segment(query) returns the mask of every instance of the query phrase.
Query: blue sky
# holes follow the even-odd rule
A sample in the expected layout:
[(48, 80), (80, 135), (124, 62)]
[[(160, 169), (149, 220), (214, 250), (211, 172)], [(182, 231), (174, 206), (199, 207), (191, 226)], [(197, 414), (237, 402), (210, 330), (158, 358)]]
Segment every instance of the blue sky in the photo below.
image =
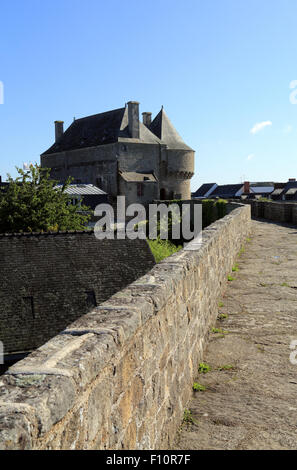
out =
[(290, 177), (297, 177), (296, 159), (297, 107), (290, 102), (290, 83), (297, 78), (297, 0), (151, 0), (147, 2), (140, 0), (25, 0), (12, 0), (1, 3), (0, 58), (0, 80), (4, 85), (4, 103), (0, 105), (0, 173), (4, 179), (7, 173), (16, 174), (15, 167), (29, 161), (39, 161), (39, 155), (54, 142), (54, 120), (64, 120), (66, 128), (73, 119), (121, 107), (129, 100), (140, 101), (140, 111), (151, 111), (155, 115), (163, 104), (167, 114), (185, 141), (196, 150), (195, 176), (192, 180), (192, 190), (204, 182), (237, 183), (244, 179), (252, 181), (285, 181)]

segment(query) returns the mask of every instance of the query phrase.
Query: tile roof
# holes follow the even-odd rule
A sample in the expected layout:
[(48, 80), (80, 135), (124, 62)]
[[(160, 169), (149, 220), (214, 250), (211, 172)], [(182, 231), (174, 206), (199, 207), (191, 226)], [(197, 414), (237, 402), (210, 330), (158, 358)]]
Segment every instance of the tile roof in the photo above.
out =
[(295, 188), (291, 188), (287, 190), (285, 194), (288, 195), (293, 195), (297, 193), (297, 187)]
[(118, 109), (74, 120), (73, 122), (64, 133), (58, 142), (53, 144), (44, 154), (49, 154), (74, 149), (101, 145), (116, 142), (120, 131), (123, 118), (125, 112), (125, 108)]
[(283, 192), (283, 188), (278, 188), (274, 190), (271, 194), (272, 195), (279, 195)]
[(285, 186), (284, 190), (285, 194), (289, 189), (293, 188), (297, 188), (297, 181), (290, 181), (292, 182), (287, 182)]
[[(73, 195), (79, 195), (77, 194), (84, 195), (104, 195), (108, 194), (99, 188), (91, 184), (71, 184), (66, 188), (65, 193)], [(55, 188), (62, 188), (62, 184), (55, 186)]]
[(274, 187), (274, 183), (272, 182), (250, 182), (250, 187)]
[[(128, 108), (125, 107), (86, 117), (74, 120), (70, 126), (65, 131), (59, 141), (54, 143), (49, 149), (45, 151), (42, 155), (52, 154), (64, 151), (97, 146), (123, 141), (128, 138), (131, 141), (128, 129)], [(139, 140), (144, 143), (161, 143), (160, 139), (143, 124), (139, 121), (139, 129), (140, 133)]]
[(193, 192), (193, 197), (202, 197), (209, 192), (212, 187), (215, 186), (216, 183), (204, 183), (206, 184), (202, 184), (194, 194)]
[(242, 183), (240, 184), (235, 184), (223, 185), (219, 186), (211, 193), (211, 197), (217, 197), (215, 196), (224, 197), (231, 197), (235, 196), (238, 191), (243, 188), (244, 185)]

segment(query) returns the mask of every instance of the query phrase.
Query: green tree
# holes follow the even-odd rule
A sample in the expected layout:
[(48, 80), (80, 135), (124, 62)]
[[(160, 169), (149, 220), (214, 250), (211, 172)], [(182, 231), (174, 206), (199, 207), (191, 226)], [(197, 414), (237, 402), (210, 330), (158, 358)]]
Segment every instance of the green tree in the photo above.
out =
[(15, 180), (8, 174), (8, 182), (10, 183), (7, 190), (2, 189), (0, 193), (0, 232), (29, 232), (75, 230), (83, 230), (91, 216), (81, 212), (89, 209), (85, 206), (71, 205), (69, 196), (65, 191), (71, 182), (70, 177), (63, 186), (56, 188), (57, 181), (49, 179), (50, 169), (41, 168), (36, 164), (31, 166), (27, 172), (17, 167), (18, 176)]

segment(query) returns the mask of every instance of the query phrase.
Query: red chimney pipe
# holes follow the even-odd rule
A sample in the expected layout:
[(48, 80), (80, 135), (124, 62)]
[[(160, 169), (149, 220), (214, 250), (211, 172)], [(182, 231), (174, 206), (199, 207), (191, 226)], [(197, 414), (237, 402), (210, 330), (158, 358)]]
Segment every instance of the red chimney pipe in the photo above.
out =
[(244, 193), (245, 193), (249, 194), (250, 192), (250, 182), (246, 181), (245, 183), (244, 181)]

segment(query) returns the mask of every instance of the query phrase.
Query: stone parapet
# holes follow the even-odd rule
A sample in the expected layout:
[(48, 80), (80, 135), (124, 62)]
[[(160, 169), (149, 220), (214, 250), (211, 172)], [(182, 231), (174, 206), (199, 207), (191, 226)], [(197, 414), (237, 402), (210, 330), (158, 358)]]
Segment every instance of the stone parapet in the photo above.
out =
[(250, 206), (242, 205), (203, 231), (203, 243), (198, 251), (183, 250), (162, 261), (146, 274), (76, 321), (25, 359), (14, 365), (0, 379), (0, 449), (169, 449), (182, 419), (185, 408), (192, 394), (192, 385), (208, 339), (210, 329), (215, 323), (218, 312), (218, 302), (226, 286), (226, 281), (239, 251), (250, 232)]

